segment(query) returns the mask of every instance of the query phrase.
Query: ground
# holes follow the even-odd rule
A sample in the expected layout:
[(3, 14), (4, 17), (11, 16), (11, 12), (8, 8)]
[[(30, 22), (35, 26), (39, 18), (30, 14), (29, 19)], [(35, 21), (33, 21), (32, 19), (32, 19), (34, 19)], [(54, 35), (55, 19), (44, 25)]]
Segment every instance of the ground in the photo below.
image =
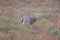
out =
[[(60, 0), (0, 0), (0, 40), (60, 40)], [(36, 13), (36, 12), (41, 14), (41, 17), (35, 24), (31, 25), (22, 25), (20, 21), (21, 16), (25, 14), (29, 14)], [(55, 28), (59, 30), (59, 34), (56, 36), (57, 35), (54, 36), (50, 34), (50, 32), (52, 28)]]

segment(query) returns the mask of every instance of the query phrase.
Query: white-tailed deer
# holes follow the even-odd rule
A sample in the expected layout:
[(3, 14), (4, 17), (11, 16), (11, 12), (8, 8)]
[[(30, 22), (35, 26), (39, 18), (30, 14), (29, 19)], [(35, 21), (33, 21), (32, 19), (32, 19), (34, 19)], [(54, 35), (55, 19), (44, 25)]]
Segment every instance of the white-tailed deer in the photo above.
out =
[(21, 23), (24, 24), (32, 24), (37, 21), (40, 17), (40, 14), (36, 13), (34, 14), (32, 14), (32, 16), (25, 15), (21, 17)]

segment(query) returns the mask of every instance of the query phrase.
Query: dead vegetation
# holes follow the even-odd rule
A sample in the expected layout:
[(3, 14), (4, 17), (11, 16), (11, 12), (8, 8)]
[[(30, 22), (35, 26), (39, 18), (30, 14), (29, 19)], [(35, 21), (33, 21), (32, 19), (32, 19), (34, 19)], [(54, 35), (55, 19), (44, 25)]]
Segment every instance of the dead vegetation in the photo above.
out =
[[(56, 28), (58, 28), (56, 29), (60, 30), (60, 1), (58, 0), (0, 0), (0, 40), (60, 40), (59, 36), (60, 38), (60, 31), (59, 31), (59, 35), (57, 36), (52, 36), (50, 35), (50, 31), (51, 29), (49, 28), (53, 28), (51, 27)], [(43, 14), (41, 15), (41, 19), (38, 20), (35, 24), (31, 25), (23, 25), (20, 23), (20, 19), (23, 14), (31, 14), (36, 12)]]

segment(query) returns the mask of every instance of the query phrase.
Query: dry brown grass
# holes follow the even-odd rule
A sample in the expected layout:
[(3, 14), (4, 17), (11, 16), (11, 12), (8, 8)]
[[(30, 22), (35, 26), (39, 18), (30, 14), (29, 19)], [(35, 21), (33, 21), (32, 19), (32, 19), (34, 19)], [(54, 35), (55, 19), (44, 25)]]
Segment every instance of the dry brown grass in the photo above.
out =
[[(60, 30), (60, 0), (48, 0), (50, 1), (46, 0), (0, 0), (0, 40), (60, 40), (59, 36), (60, 38), (60, 31), (58, 36), (51, 36), (50, 33), (50, 28), (53, 28), (51, 27), (56, 28), (59, 30)], [(41, 13), (41, 19), (36, 22), (35, 24), (31, 25), (22, 25), (20, 22), (20, 17), (25, 14), (31, 14), (36, 12)], [(50, 10), (48, 9), (51, 8)]]

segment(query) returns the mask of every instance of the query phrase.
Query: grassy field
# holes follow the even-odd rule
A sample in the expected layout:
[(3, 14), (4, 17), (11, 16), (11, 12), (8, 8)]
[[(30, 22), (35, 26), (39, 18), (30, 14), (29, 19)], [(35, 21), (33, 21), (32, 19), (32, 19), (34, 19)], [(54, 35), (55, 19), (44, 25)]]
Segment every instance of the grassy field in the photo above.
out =
[[(60, 40), (60, 5), (60, 0), (0, 0), (0, 40)], [(34, 24), (32, 25), (22, 25), (20, 21), (21, 16), (25, 14), (31, 14), (36, 13), (36, 12), (41, 14), (41, 18)], [(59, 31), (56, 32), (58, 32), (55, 36), (54, 31), (56, 33), (55, 29), (59, 30)], [(50, 32), (51, 34), (51, 29), (52, 30), (53, 30), (51, 35)]]

